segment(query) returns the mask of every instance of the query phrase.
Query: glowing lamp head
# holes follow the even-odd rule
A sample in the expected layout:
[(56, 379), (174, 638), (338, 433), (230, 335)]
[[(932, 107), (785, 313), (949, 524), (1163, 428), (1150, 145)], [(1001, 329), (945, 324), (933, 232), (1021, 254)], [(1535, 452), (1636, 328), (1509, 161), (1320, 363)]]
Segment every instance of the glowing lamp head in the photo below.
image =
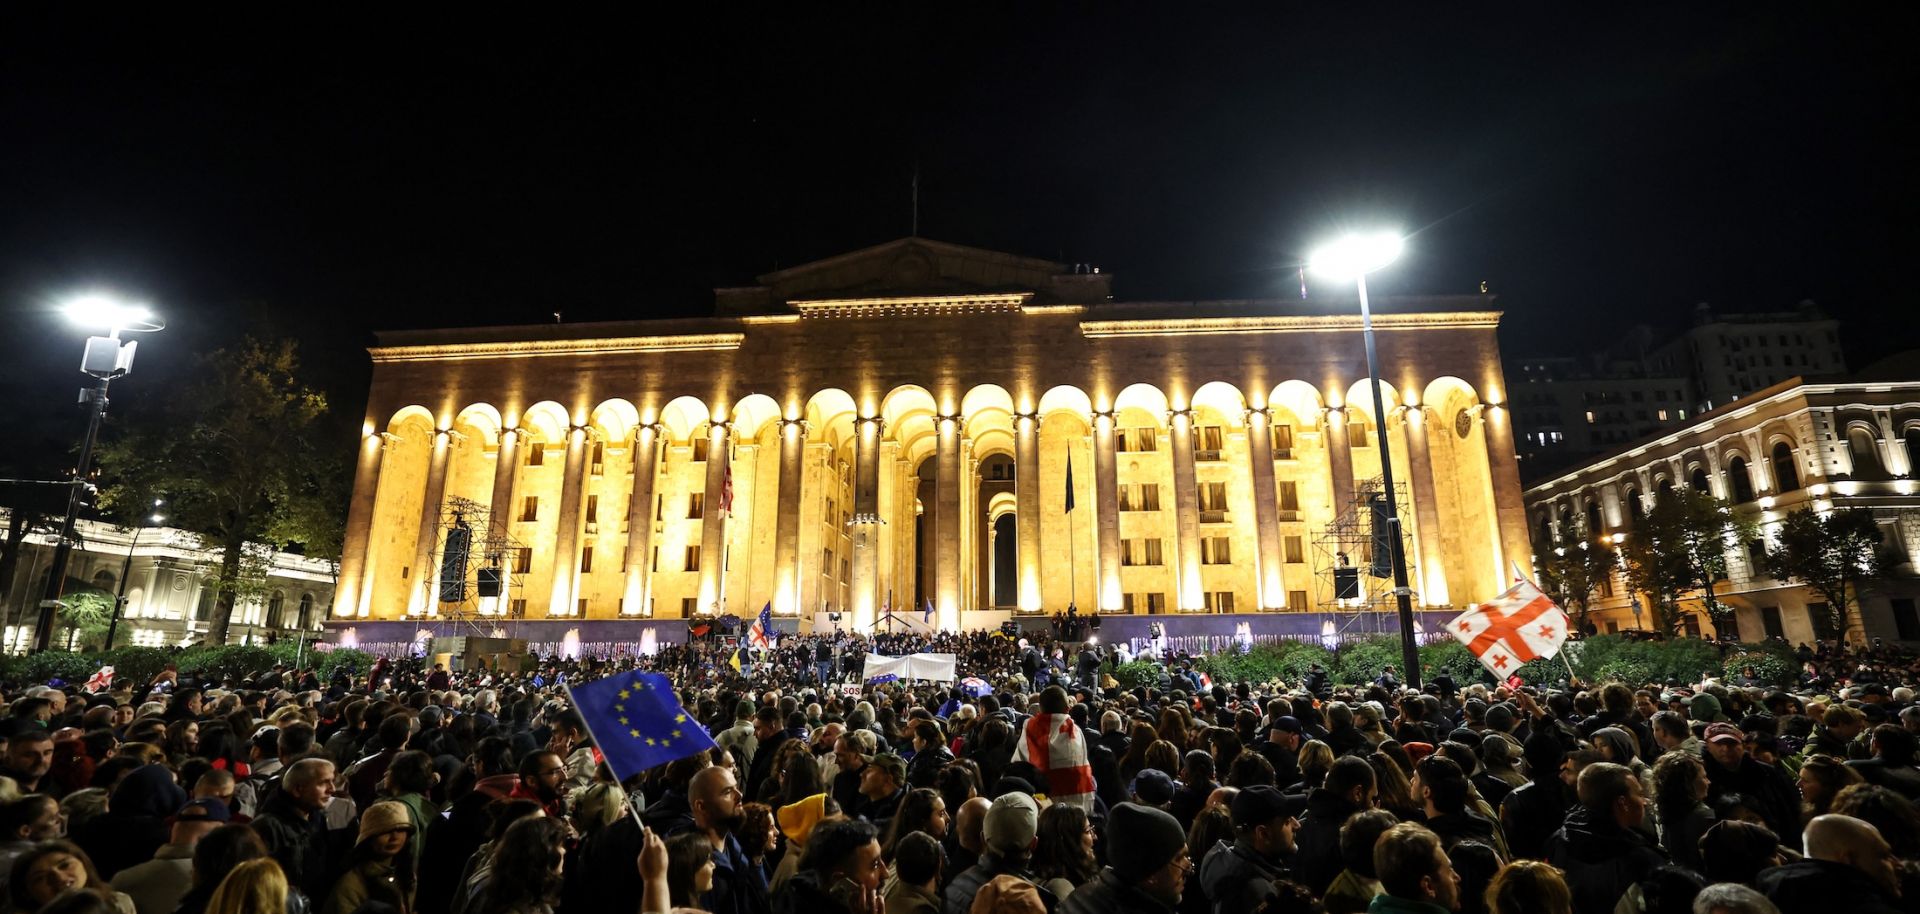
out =
[(105, 295), (90, 294), (75, 298), (63, 304), (61, 309), (70, 322), (85, 328), (106, 330), (125, 329), (149, 323), (153, 320), (152, 310), (143, 305), (126, 303)]
[(1331, 279), (1351, 280), (1384, 267), (1397, 259), (1403, 249), (1403, 240), (1397, 232), (1382, 232), (1349, 234), (1314, 251), (1309, 258), (1309, 266), (1315, 273)]

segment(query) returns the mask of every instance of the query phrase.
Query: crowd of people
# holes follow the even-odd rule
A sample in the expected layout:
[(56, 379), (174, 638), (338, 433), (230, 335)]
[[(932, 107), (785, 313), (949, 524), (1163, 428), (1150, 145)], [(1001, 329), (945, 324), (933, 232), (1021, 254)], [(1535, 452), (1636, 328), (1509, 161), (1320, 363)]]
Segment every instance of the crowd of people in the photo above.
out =
[[(1102, 669), (1117, 658), (1050, 633), (895, 633), (791, 637), (751, 655), (715, 640), (668, 647), (651, 657), (542, 663), (524, 672), (453, 672), (416, 658), (389, 658), (358, 674), (279, 670), (257, 677), (118, 679), (95, 692), (67, 684), (6, 683), (0, 730), (0, 899), (15, 914), (645, 914), (685, 909), (727, 914), (1296, 914), (1479, 914), (1737, 914), (1913, 911), (1920, 902), (1920, 710), (1915, 657), (1891, 647), (1806, 649), (1798, 688), (1776, 689), (1751, 682), (1573, 684), (1563, 689), (1440, 680), (1411, 691), (1387, 670), (1372, 683), (1205, 683), (1176, 655), (1156, 686), (1122, 689)], [(624, 779), (610, 772), (565, 687), (635, 667), (669, 675), (687, 717), (708, 729), (716, 746)], [(858, 682), (867, 652), (955, 654), (957, 682)]]

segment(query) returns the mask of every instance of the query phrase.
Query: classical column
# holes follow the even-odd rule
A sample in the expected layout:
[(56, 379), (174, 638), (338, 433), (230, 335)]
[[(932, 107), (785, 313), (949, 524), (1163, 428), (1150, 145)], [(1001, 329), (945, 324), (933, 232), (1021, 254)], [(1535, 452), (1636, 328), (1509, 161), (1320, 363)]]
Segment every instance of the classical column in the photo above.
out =
[(1117, 612), (1125, 608), (1121, 582), (1121, 545), (1117, 491), (1117, 463), (1115, 414), (1110, 410), (1093, 414), (1096, 521), (1098, 549), (1098, 610)]
[(1177, 543), (1175, 560), (1179, 610), (1200, 610), (1205, 606), (1200, 571), (1199, 514), (1194, 460), (1193, 417), (1190, 409), (1175, 409), (1168, 414), (1172, 454)]
[(332, 613), (334, 617), (366, 616), (370, 605), (372, 575), (366, 570), (372, 535), (373, 514), (386, 442), (385, 435), (376, 433), (365, 436), (360, 447), (342, 550), (342, 559)]
[[(489, 537), (494, 531), (509, 532), (513, 521), (512, 506), (517, 481), (518, 461), (518, 445), (524, 433), (516, 429), (503, 429), (495, 455), (494, 476), (491, 486), (488, 525)], [(507, 610), (514, 556), (509, 553), (486, 557), (490, 562), (497, 561), (502, 572), (500, 596), (492, 598), (492, 605), (482, 602), (481, 607), (482, 613), (504, 614)]]
[(775, 532), (775, 612), (784, 615), (798, 615), (802, 612), (798, 554), (801, 522), (801, 496), (807, 428), (804, 420), (782, 419), (779, 426), (780, 438), (778, 498)]
[(1285, 608), (1286, 600), (1278, 519), (1277, 492), (1273, 467), (1270, 410), (1262, 408), (1246, 410), (1246, 426), (1256, 533), (1256, 576), (1258, 608), (1264, 610)]
[(1496, 581), (1509, 580), (1512, 563), (1523, 563), (1530, 556), (1523, 495), (1511, 424), (1512, 412), (1501, 404), (1487, 404), (1482, 407), (1480, 414), (1487, 452), (1502, 555), (1498, 557)]
[[(1878, 429), (1883, 463), (1888, 473), (1893, 477), (1903, 479), (1911, 475), (1912, 467), (1912, 456), (1909, 452), (1904, 437), (1898, 433), (1893, 421), (1890, 409), (1876, 409), (1872, 412)], [(1750, 462), (1750, 466), (1757, 466), (1763, 458), (1759, 450), (1762, 443), (1757, 429), (1747, 433), (1751, 443), (1750, 447), (1755, 456)]]
[(1354, 480), (1346, 411), (1344, 407), (1330, 407), (1323, 412), (1322, 433), (1328, 455), (1331, 481), (1332, 516), (1337, 519), (1354, 505)]
[(433, 550), (438, 538), (447, 469), (452, 448), (451, 433), (444, 429), (434, 433), (412, 569), (414, 581), (407, 611), (409, 615), (421, 615), (431, 611), (437, 613), (437, 595), (438, 570), (433, 564)]
[(649, 603), (651, 596), (651, 558), (653, 526), (652, 506), (654, 498), (660, 437), (664, 429), (657, 423), (649, 423), (636, 429), (633, 445), (633, 473), (627, 515), (627, 537), (623, 563), (624, 583), (622, 605), (622, 615), (652, 615)]
[(722, 580), (726, 560), (725, 530), (727, 519), (724, 509), (730, 464), (729, 439), (731, 424), (723, 421), (709, 423), (705, 487), (704, 491), (698, 601), (696, 605), (700, 611), (719, 614), (725, 610)]
[[(1710, 446), (1704, 451), (1707, 463), (1710, 495), (1731, 501), (1732, 495), (1731, 486), (1723, 477), (1723, 469), (1720, 455), (1717, 446)], [(1584, 527), (1584, 509), (1581, 513)], [(1587, 531), (1588, 535), (1593, 535), (1595, 531)]]
[(1433, 472), (1428, 433), (1427, 411), (1423, 405), (1403, 409), (1402, 413), (1405, 423), (1409, 478), (1408, 482), (1415, 513), (1421, 603), (1428, 606), (1444, 606), (1450, 603), (1444, 560), (1444, 553), (1437, 501), (1438, 480)]
[(961, 511), (961, 417), (957, 415), (937, 416), (937, 440), (934, 519), (933, 528), (934, 582), (936, 619), (941, 628), (957, 629), (960, 615)]
[(877, 586), (879, 576), (878, 505), (880, 445), (885, 423), (878, 417), (864, 417), (855, 421), (854, 471), (851, 539), (852, 543), (851, 598), (854, 627), (865, 631), (874, 622), (879, 605)]
[(553, 558), (551, 591), (548, 614), (554, 616), (570, 616), (576, 613), (576, 597), (581, 558), (579, 545), (583, 521), (582, 510), (584, 479), (586, 468), (585, 458), (590, 431), (586, 426), (572, 426), (568, 431), (561, 492)]
[(1016, 549), (1017, 580), (1016, 605), (1021, 611), (1036, 612), (1044, 609), (1040, 575), (1041, 557), (1041, 520), (1039, 418), (1035, 413), (1023, 413), (1015, 417)]
[(878, 481), (877, 516), (881, 521), (874, 527), (874, 563), (877, 570), (874, 588), (882, 604), (890, 602), (896, 612), (904, 609), (900, 602), (904, 595), (898, 593), (897, 555), (903, 534), (898, 520), (901, 495), (899, 441), (885, 439), (883, 428), (876, 474)]

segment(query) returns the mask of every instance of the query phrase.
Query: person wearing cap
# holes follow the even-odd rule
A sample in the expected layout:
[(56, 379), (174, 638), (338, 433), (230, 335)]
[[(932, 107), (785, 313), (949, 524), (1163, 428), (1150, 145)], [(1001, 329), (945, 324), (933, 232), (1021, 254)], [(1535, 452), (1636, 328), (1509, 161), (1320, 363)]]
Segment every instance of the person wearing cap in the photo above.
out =
[(1059, 914), (1165, 914), (1178, 909), (1192, 864), (1187, 853), (1186, 836), (1177, 820), (1166, 811), (1124, 802), (1110, 810), (1107, 826), (1107, 864), (1096, 878), (1076, 889), (1060, 907)]
[(361, 817), (357, 839), (348, 861), (348, 868), (334, 885), (319, 914), (351, 914), (369, 903), (383, 904), (402, 914), (412, 910), (415, 874), (413, 858), (408, 850), (409, 840), (415, 831), (408, 808), (398, 802), (382, 801), (369, 806)]
[(1276, 717), (1267, 729), (1267, 739), (1257, 747), (1258, 752), (1272, 764), (1275, 772), (1275, 783), (1281, 785), (1291, 785), (1299, 780), (1298, 753), (1303, 740), (1301, 723), (1297, 718), (1288, 715)]
[(906, 763), (898, 756), (890, 753), (875, 756), (862, 772), (859, 790), (861, 801), (857, 816), (872, 823), (884, 834), (902, 799), (906, 782)]
[(1134, 779), (1130, 788), (1131, 800), (1137, 804), (1166, 810), (1176, 794), (1176, 785), (1171, 777), (1159, 769), (1149, 768), (1141, 771)]
[(1261, 906), (1274, 889), (1274, 883), (1288, 875), (1283, 860), (1295, 851), (1294, 834), (1299, 824), (1288, 811), (1288, 803), (1280, 790), (1267, 784), (1243, 788), (1234, 798), (1230, 809), (1236, 839), (1231, 843), (1222, 840), (1207, 852), (1199, 868), (1199, 881), (1214, 914), (1250, 914)]
[(151, 860), (124, 869), (110, 880), (114, 890), (128, 895), (133, 901), (137, 914), (172, 914), (192, 885), (192, 858), (195, 847), (203, 836), (231, 820), (231, 811), (225, 803), (211, 798), (191, 802), (179, 810), (173, 819), (168, 842), (158, 849)]
[(1002, 876), (1011, 876), (1033, 884), (1047, 909), (1052, 912), (1057, 906), (1056, 898), (1033, 878), (1030, 867), (1038, 833), (1039, 806), (1033, 797), (1025, 793), (1014, 792), (1003, 794), (992, 802), (983, 820), (984, 850), (979, 863), (956, 876), (943, 894), (942, 914), (968, 914), (978, 893), (989, 883)]
[(1777, 834), (1789, 835), (1798, 831), (1798, 791), (1784, 770), (1776, 765), (1766, 765), (1748, 755), (1745, 735), (1737, 726), (1722, 722), (1710, 724), (1706, 729), (1704, 762), (1709, 782), (1709, 804), (1729, 794), (1743, 794), (1754, 801), (1767, 826)]

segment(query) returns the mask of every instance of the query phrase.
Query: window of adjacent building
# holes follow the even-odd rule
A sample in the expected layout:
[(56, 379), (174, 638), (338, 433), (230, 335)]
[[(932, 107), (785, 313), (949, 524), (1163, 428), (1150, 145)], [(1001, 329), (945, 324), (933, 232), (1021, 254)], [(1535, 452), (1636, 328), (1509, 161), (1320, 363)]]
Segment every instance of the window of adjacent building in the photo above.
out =
[(599, 500), (599, 495), (588, 495), (585, 512), (585, 522), (589, 524), (597, 524), (597, 512)]
[(693, 597), (686, 597), (681, 599), (681, 609), (682, 615), (689, 618), (695, 615), (697, 611), (697, 599)]
[(585, 573), (590, 573), (592, 569), (593, 548), (589, 547), (582, 549), (580, 559), (580, 572)]
[(1151, 452), (1157, 450), (1157, 430), (1150, 426), (1119, 429), (1117, 439), (1117, 450), (1124, 452)]
[(1283, 539), (1284, 561), (1288, 563), (1297, 564), (1304, 563), (1304, 557), (1303, 538), (1299, 536), (1288, 536)]
[(1158, 538), (1138, 538), (1123, 540), (1123, 566), (1162, 566), (1162, 541)]
[(1224, 537), (1207, 537), (1202, 540), (1202, 565), (1224, 565), (1231, 564), (1231, 538)]
[(704, 436), (692, 440), (692, 454), (691, 461), (696, 462), (703, 462), (707, 460), (710, 446), (710, 439)]
[(1293, 459), (1293, 427), (1289, 424), (1275, 424), (1270, 429), (1270, 435), (1273, 460), (1288, 460)]
[(1280, 513), (1280, 521), (1299, 520), (1300, 514), (1298, 487), (1297, 482), (1292, 480), (1282, 480), (1277, 483)]
[(1643, 402), (1643, 392), (1636, 390), (1630, 392), (1630, 398), (1632, 402)]
[(1195, 431), (1194, 439), (1196, 460), (1212, 461), (1221, 459), (1223, 436), (1223, 429), (1219, 426), (1199, 426)]
[(1657, 411), (1657, 417), (1659, 421), (1667, 421), (1669, 417), (1669, 411), (1665, 409), (1661, 409)]
[(538, 496), (526, 496), (523, 501), (523, 508), (521, 513), (520, 520), (524, 522), (530, 522), (538, 520)]
[(1348, 422), (1347, 429), (1350, 448), (1369, 448), (1368, 429), (1367, 424), (1363, 421)]
[(602, 475), (604, 471), (604, 442), (596, 441), (593, 445), (591, 456), (591, 475)]
[(1920, 640), (1920, 612), (1916, 612), (1916, 601), (1910, 598), (1894, 598), (1889, 600), (1896, 627), (1896, 634), (1899, 640), (1906, 641)]
[(1585, 412), (1585, 416), (1587, 423), (1592, 424), (1596, 423), (1596, 413), (1590, 410)]
[(526, 574), (531, 573), (532, 547), (517, 547), (514, 551), (514, 558), (512, 568), (512, 574)]
[(1230, 613), (1234, 611), (1234, 594), (1230, 591), (1210, 591), (1205, 593), (1205, 606), (1207, 611), (1211, 613)]
[(840, 573), (840, 580), (850, 580), (850, 560), (844, 558), (841, 560)]
[(1681, 409), (1677, 409), (1677, 417), (1683, 420), (1687, 418), (1687, 410), (1683, 408)]
[(534, 443), (528, 449), (527, 465), (532, 466), (540, 466), (544, 465), (544, 461), (546, 446), (544, 443)]
[(1204, 482), (1199, 485), (1200, 510), (1204, 512), (1223, 512), (1227, 510), (1226, 482)]
[(1130, 613), (1135, 613), (1143, 610), (1150, 614), (1159, 614), (1165, 612), (1165, 593), (1128, 593), (1123, 595), (1124, 608)]
[(656, 504), (655, 521), (663, 520), (664, 516), (664, 495), (656, 495)]
[(1815, 634), (1816, 639), (1822, 641), (1830, 641), (1838, 638), (1829, 604), (1825, 602), (1810, 602), (1806, 608), (1811, 626)]
[(689, 496), (689, 506), (687, 518), (692, 519), (699, 519), (704, 517), (704, 493), (691, 493)]
[(1776, 606), (1764, 606), (1759, 609), (1765, 637), (1770, 638), (1784, 638), (1784, 628), (1780, 608)]
[(527, 609), (527, 602), (525, 598), (511, 600), (509, 604), (509, 614), (515, 617), (525, 617)]
[(701, 545), (688, 545), (686, 549), (683, 570), (691, 572), (699, 570), (701, 558)]
[(823, 548), (822, 559), (822, 574), (831, 579), (835, 565), (832, 548)]

